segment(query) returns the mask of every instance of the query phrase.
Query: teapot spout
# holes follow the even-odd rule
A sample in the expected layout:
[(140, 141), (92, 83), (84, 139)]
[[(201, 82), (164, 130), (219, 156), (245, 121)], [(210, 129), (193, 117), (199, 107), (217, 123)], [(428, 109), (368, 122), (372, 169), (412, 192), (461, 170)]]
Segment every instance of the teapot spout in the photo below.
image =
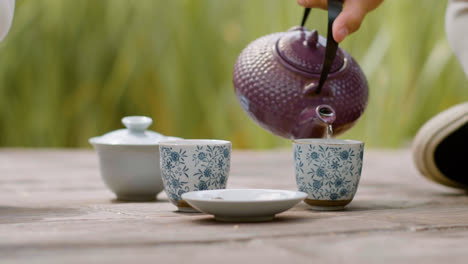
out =
[(331, 106), (325, 104), (314, 107), (308, 107), (303, 110), (299, 115), (296, 120), (296, 124), (292, 131), (292, 135), (294, 139), (305, 138), (321, 138), (327, 136), (325, 135), (332, 136), (328, 134), (328, 129), (330, 125), (332, 125), (336, 118), (336, 114), (334, 110)]

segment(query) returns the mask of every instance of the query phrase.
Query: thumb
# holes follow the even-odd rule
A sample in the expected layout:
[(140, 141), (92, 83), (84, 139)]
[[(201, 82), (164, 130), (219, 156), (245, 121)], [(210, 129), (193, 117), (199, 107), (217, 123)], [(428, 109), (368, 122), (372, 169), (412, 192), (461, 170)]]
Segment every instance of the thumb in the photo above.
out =
[(349, 34), (353, 33), (358, 30), (366, 14), (365, 10), (358, 5), (346, 5), (346, 1), (343, 10), (333, 23), (333, 36), (336, 42), (340, 42), (344, 40)]

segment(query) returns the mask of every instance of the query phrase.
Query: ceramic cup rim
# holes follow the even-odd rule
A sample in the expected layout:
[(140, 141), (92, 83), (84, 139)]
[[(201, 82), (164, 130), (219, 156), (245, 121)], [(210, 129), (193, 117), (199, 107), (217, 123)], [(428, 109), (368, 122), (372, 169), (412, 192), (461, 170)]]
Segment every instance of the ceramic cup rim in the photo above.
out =
[(160, 146), (173, 147), (193, 147), (202, 145), (207, 146), (207, 145), (211, 146), (230, 145), (231, 145), (231, 142), (226, 140), (210, 139), (180, 139), (182, 140), (161, 141), (159, 143)]
[(294, 139), (292, 144), (303, 145), (319, 144), (322, 145), (363, 145), (364, 143), (363, 141), (346, 139), (332, 139), (312, 138), (306, 138), (302, 139)]

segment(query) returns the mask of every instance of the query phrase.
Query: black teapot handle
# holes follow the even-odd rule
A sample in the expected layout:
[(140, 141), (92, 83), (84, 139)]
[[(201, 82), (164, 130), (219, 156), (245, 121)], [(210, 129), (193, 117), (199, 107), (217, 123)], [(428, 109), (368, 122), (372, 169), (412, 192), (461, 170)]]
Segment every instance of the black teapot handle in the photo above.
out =
[(302, 27), (304, 26), (310, 12), (311, 8), (305, 8), (301, 24), (301, 28)]
[[(322, 67), (321, 73), (318, 86), (314, 93), (319, 94), (321, 91), (322, 87), (325, 82), (327, 78), (332, 65), (335, 58), (338, 47), (338, 43), (334, 40), (333, 36), (332, 27), (333, 23), (339, 14), (341, 13), (343, 4), (343, 0), (328, 0), (328, 25), (327, 42), (324, 61)], [(310, 8), (305, 8), (304, 15), (300, 26), (304, 26), (305, 23), (310, 12)]]

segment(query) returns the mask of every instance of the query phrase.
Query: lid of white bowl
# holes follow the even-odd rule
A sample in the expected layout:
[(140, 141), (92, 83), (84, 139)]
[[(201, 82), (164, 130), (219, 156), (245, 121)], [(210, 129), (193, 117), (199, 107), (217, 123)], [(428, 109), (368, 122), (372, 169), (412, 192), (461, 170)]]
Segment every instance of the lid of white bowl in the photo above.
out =
[(98, 137), (91, 138), (89, 141), (92, 144), (120, 145), (157, 145), (160, 141), (175, 140), (181, 139), (176, 137), (169, 137), (153, 131), (147, 130), (147, 129), (152, 123), (152, 119), (148, 117), (144, 116), (128, 116), (123, 118), (122, 117), (122, 122), (126, 128), (113, 131)]

